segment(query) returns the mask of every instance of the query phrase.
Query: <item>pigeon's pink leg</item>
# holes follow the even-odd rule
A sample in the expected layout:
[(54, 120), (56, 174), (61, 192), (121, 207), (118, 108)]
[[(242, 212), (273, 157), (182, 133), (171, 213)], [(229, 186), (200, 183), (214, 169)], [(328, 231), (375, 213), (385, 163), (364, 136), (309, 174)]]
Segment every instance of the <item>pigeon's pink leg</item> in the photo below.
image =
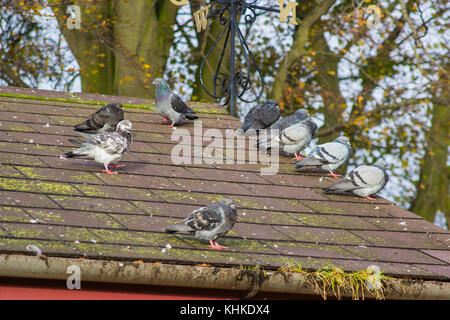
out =
[(377, 200), (375, 199), (377, 198), (373, 198), (369, 196), (365, 197), (365, 199), (373, 201)]
[(117, 174), (117, 172), (112, 172), (114, 171), (109, 170), (107, 165), (105, 165), (105, 170), (102, 170), (105, 172), (109, 174)]
[(174, 127), (174, 123), (170, 124), (172, 125), (168, 125), (169, 128), (173, 128)]
[(217, 250), (226, 249), (228, 249), (228, 247), (219, 245), (217, 242), (210, 240), (210, 244), (209, 247), (210, 247)]
[(337, 178), (341, 176), (341, 175), (333, 173), (334, 172), (330, 170), (330, 174), (327, 175), (332, 176), (335, 178)]
[(165, 118), (160, 121), (160, 122), (165, 123), (170, 121), (166, 118)]
[(300, 160), (304, 159), (304, 157), (296, 153), (295, 152), (295, 157), (292, 159)]
[(109, 164), (115, 167), (116, 168), (124, 167), (126, 165), (122, 164), (120, 165), (114, 164)]

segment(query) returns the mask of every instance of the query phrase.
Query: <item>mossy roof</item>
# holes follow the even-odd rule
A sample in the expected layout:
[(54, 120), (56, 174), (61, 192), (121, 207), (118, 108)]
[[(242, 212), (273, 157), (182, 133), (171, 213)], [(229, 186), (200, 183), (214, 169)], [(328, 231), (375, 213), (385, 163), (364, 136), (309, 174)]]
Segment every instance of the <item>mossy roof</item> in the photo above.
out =
[[(173, 146), (178, 142), (171, 140), (173, 130), (161, 124), (152, 100), (91, 94), (76, 94), (0, 86), (0, 254), (34, 254), (26, 250), (27, 245), (34, 244), (47, 256), (153, 262), (183, 265), (203, 264), (226, 267), (259, 265), (268, 270), (290, 265), (300, 265), (304, 268), (318, 269), (331, 264), (348, 271), (358, 271), (375, 264), (390, 276), (450, 280), (450, 233), (436, 226), (382, 198), (372, 201), (351, 196), (331, 196), (323, 193), (321, 189), (336, 181), (319, 171), (296, 171), (292, 166), (292, 159), (280, 156), (280, 172), (275, 175), (261, 175), (259, 164), (199, 164), (175, 165), (170, 157)], [(102, 105), (114, 101), (125, 105), (125, 117), (133, 122), (134, 141), (116, 177), (103, 173), (101, 165), (89, 160), (75, 159), (62, 160), (59, 156), (74, 147), (68, 140), (74, 136), (73, 125), (82, 121)], [(228, 246), (228, 250), (216, 251), (189, 235), (164, 233), (165, 227), (182, 219), (194, 209), (214, 202), (223, 197), (232, 198), (237, 204), (239, 215), (238, 224), (218, 243)], [(241, 127), (239, 120), (228, 115), (224, 108), (215, 104), (189, 103), (198, 113), (204, 129), (217, 128), (222, 131)], [(193, 123), (189, 122), (178, 128), (193, 132)]]

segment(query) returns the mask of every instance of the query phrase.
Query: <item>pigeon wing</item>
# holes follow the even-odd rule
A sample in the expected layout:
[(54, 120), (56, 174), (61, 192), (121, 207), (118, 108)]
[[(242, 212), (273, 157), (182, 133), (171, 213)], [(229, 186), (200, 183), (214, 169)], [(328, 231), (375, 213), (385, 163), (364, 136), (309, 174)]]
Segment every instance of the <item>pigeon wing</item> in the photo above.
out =
[(219, 211), (219, 204), (213, 204), (208, 206), (195, 210), (184, 220), (184, 223), (194, 230), (210, 231), (214, 229), (223, 222), (221, 215)]
[(85, 121), (75, 126), (75, 130), (78, 131), (87, 131), (85, 132), (94, 131), (103, 128), (103, 127), (108, 121), (110, 115), (110, 111), (106, 106), (101, 108), (94, 113)]
[(361, 187), (371, 187), (383, 184), (385, 181), (385, 173), (383, 169), (379, 167), (375, 166), (361, 166), (353, 170), (353, 178), (356, 184)]
[(306, 140), (308, 135), (307, 128), (299, 123), (290, 126), (286, 128), (280, 132), (280, 140), (283, 144), (287, 145), (291, 145), (298, 144), (302, 141)]
[(312, 155), (314, 159), (318, 160), (324, 164), (333, 164), (338, 162), (344, 160), (347, 154), (345, 146), (341, 144), (336, 143), (332, 142), (328, 142), (319, 146), (314, 150)]
[(127, 150), (127, 142), (126, 138), (125, 138), (116, 132), (112, 133), (87, 134), (80, 132), (77, 133), (88, 138), (88, 143), (96, 145), (103, 149), (107, 152), (111, 154), (122, 153)]
[(254, 111), (256, 107), (254, 107), (250, 109), (246, 115), (244, 121), (244, 123), (241, 128), (242, 131), (245, 132), (251, 128), (255, 120), (254, 116), (253, 115)]
[(179, 96), (174, 93), (171, 93), (171, 105), (172, 107), (176, 112), (184, 114), (189, 113), (195, 113)]

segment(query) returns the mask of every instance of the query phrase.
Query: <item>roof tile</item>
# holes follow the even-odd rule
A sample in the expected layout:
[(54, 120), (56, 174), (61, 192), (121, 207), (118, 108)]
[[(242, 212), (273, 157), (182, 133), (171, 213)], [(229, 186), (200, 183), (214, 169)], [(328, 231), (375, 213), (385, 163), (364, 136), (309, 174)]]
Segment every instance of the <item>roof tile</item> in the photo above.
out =
[[(173, 134), (198, 133), (193, 121), (187, 121), (176, 130), (160, 124), (160, 117), (154, 112), (154, 100), (84, 94), (72, 95), (39, 90), (34, 91), (34, 95), (64, 97), (67, 101), (55, 101), (2, 97), (1, 93), (17, 92), (14, 88), (0, 88), (0, 252), (30, 254), (25, 247), (31, 243), (40, 247), (45, 255), (76, 258), (113, 259), (129, 263), (137, 260), (182, 264), (206, 264), (232, 267), (261, 265), (270, 270), (291, 264), (319, 269), (331, 264), (352, 271), (362, 270), (373, 263), (392, 275), (441, 279), (448, 279), (450, 233), (381, 198), (371, 202), (354, 196), (324, 194), (321, 189), (336, 181), (320, 170), (295, 170), (292, 158), (280, 156), (278, 175), (261, 175), (261, 164), (229, 164), (231, 158), (226, 152), (211, 165), (205, 162), (176, 165), (171, 160), (172, 148), (179, 142), (171, 140)], [(114, 176), (103, 174), (103, 166), (91, 160), (59, 158), (61, 154), (74, 148), (68, 138), (77, 137), (72, 128), (99, 108), (99, 104), (86, 104), (87, 100), (94, 101), (146, 104), (145, 109), (125, 108), (125, 117), (133, 122), (134, 143), (122, 162), (125, 166)], [(238, 223), (218, 242), (230, 248), (222, 251), (212, 250), (206, 241), (200, 241), (191, 234), (166, 234), (164, 230), (167, 225), (180, 222), (194, 209), (217, 201), (224, 197), (232, 198), (238, 208)], [(226, 128), (237, 129), (241, 123), (227, 115), (225, 109), (216, 105), (190, 103), (198, 112), (204, 130), (217, 127), (222, 133)], [(236, 135), (236, 141), (245, 142), (246, 160), (251, 143), (248, 137)], [(195, 142), (204, 147), (211, 142), (196, 136)], [(19, 89), (17, 93), (32, 92), (28, 89)]]

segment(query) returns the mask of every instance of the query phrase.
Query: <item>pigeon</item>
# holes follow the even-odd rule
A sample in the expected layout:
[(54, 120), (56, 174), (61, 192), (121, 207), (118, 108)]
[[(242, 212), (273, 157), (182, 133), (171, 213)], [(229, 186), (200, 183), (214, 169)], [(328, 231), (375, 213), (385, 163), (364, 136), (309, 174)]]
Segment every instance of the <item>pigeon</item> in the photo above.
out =
[(179, 123), (186, 118), (190, 120), (194, 120), (198, 118), (193, 110), (176, 94), (170, 90), (167, 84), (163, 79), (157, 78), (153, 83), (157, 85), (156, 92), (156, 98), (155, 102), (157, 111), (164, 119), (161, 121), (165, 123), (171, 121), (171, 125), (168, 127), (174, 127), (174, 125)]
[(280, 110), (276, 101), (272, 100), (267, 100), (267, 101), (254, 107), (250, 109), (245, 118), (244, 123), (239, 130), (243, 133), (254, 131), (257, 131), (261, 129), (265, 129), (269, 127), (277, 121), (280, 117)]
[(221, 199), (219, 202), (197, 209), (190, 213), (183, 221), (183, 223), (171, 225), (164, 230), (169, 233), (180, 232), (188, 232), (195, 233), (196, 238), (209, 241), (211, 248), (219, 250), (229, 248), (224, 246), (219, 245), (216, 241), (218, 238), (224, 235), (230, 230), (231, 230), (237, 220), (237, 210), (231, 199)]
[(389, 179), (386, 169), (387, 165), (382, 159), (380, 159), (372, 165), (363, 165), (356, 168), (346, 175), (343, 180), (324, 189), (325, 192), (329, 193), (350, 192), (358, 196), (363, 197), (369, 200), (377, 200), (369, 196), (372, 195), (383, 189), (387, 183)]
[(352, 148), (350, 144), (349, 139), (345, 136), (340, 136), (333, 141), (319, 145), (305, 158), (295, 163), (294, 166), (296, 168), (300, 168), (306, 166), (316, 166), (321, 168), (321, 169), (329, 171), (331, 175), (335, 178), (339, 176), (334, 173), (333, 170), (337, 169), (347, 162), (352, 152)]
[(289, 154), (295, 154), (295, 158), (298, 160), (303, 159), (298, 154), (310, 144), (312, 138), (317, 132), (318, 128), (315, 122), (308, 116), (304, 121), (287, 121), (285, 122), (277, 128), (277, 135), (274, 135), (271, 127), (271, 138), (258, 140), (256, 144), (258, 148), (263, 149), (278, 148), (282, 153)]
[(108, 167), (110, 163), (115, 167), (122, 167), (123, 165), (114, 164), (122, 159), (125, 153), (129, 150), (132, 140), (132, 134), (129, 132), (132, 128), (132, 123), (128, 120), (121, 120), (118, 125), (115, 132), (109, 132), (93, 134), (89, 134), (82, 132), (76, 132), (79, 134), (88, 139), (88, 141), (83, 143), (72, 139), (71, 141), (81, 145), (80, 148), (65, 153), (65, 156), (69, 158), (85, 156), (85, 157), (90, 158), (104, 165), (105, 169), (104, 171), (109, 174), (117, 174), (117, 172), (110, 171)]
[(285, 117), (281, 117), (273, 124), (268, 128), (273, 129), (281, 129), (279, 128), (284, 127), (287, 125), (293, 124), (305, 120), (309, 117), (309, 112), (305, 109), (299, 109), (293, 114), (289, 116)]
[(111, 103), (105, 106), (104, 106), (91, 115), (87, 120), (81, 123), (76, 125), (74, 130), (80, 132), (91, 133), (114, 132), (116, 129), (118, 123), (124, 119), (123, 106), (119, 103)]

